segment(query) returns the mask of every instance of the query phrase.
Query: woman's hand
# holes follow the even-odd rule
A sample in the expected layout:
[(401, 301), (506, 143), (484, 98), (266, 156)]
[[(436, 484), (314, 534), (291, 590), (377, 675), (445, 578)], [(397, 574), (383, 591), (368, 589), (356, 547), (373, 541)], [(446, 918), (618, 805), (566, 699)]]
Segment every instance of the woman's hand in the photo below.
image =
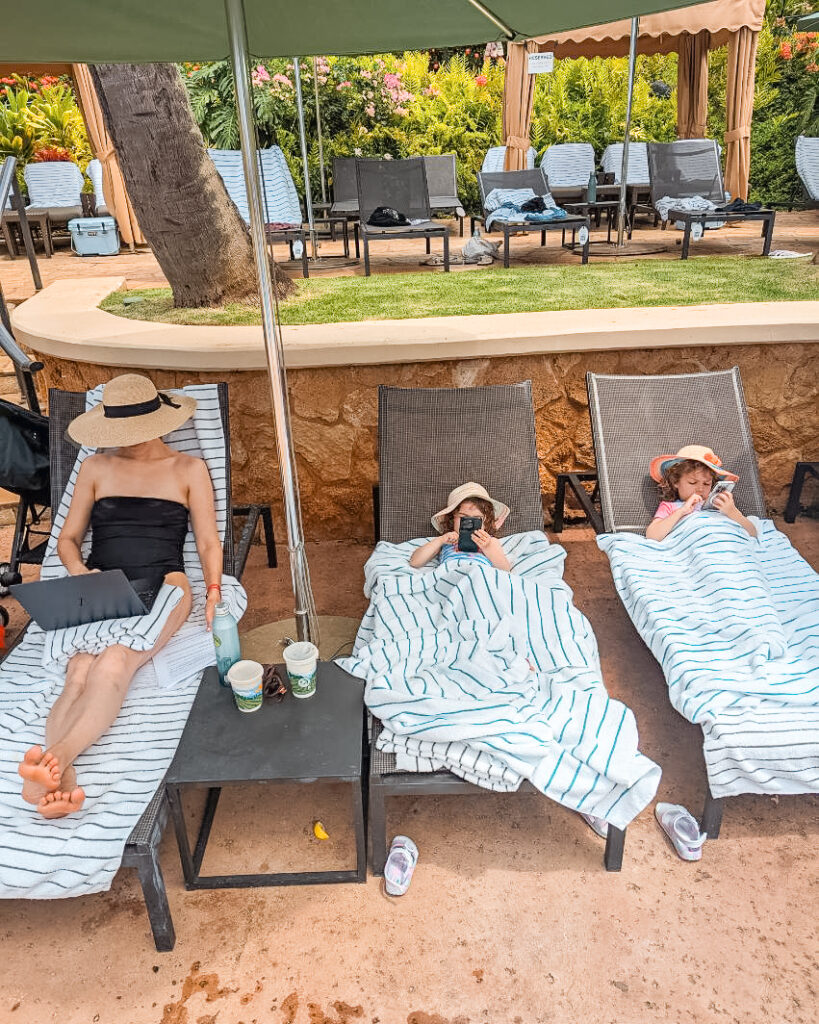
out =
[(207, 631), (211, 631), (216, 606), (221, 600), (221, 590), (214, 588), (208, 590), (207, 595), (205, 608), (206, 624)]
[(679, 511), (681, 516), (686, 516), (692, 512), (703, 503), (704, 499), (698, 494), (692, 494), (685, 502)]
[(69, 575), (75, 576), (89, 574), (99, 573), (100, 569), (94, 569), (88, 568), (85, 564), (81, 563), (73, 567), (69, 568)]

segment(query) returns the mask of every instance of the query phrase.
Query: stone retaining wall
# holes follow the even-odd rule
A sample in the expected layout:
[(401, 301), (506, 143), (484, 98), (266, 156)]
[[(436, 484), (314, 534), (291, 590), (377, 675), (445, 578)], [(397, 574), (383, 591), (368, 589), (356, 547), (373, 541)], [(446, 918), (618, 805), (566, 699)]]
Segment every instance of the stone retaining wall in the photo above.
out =
[[(376, 441), (378, 384), (412, 387), (475, 386), (532, 379), (542, 486), (548, 516), (554, 497), (555, 474), (563, 470), (594, 467), (584, 375), (587, 371), (630, 374), (685, 373), (740, 366), (766, 499), (772, 511), (782, 511), (796, 460), (816, 459), (819, 452), (819, 345), (812, 343), (651, 349), (572, 354), (536, 355), (368, 366), (296, 369), (289, 372), (292, 419), (302, 497), (305, 534), (308, 539), (351, 537), (367, 541), (373, 537), (371, 489), (378, 476)], [(226, 379), (230, 386), (234, 501), (280, 501), (280, 487), (266, 373), (256, 371), (196, 373), (164, 370), (149, 374), (159, 388)], [(120, 368), (74, 362), (43, 355), (47, 385), (81, 391), (124, 371)]]

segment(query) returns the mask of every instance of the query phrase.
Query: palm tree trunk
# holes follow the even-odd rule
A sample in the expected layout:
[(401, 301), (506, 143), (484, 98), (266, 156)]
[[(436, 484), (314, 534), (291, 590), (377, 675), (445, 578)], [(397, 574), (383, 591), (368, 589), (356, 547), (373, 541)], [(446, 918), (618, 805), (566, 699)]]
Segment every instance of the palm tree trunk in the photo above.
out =
[[(106, 125), (113, 142), (138, 222), (172, 288), (176, 306), (198, 307), (251, 298), (259, 292), (248, 227), (240, 216), (209, 156), (193, 116), (184, 84), (174, 64), (99, 64), (90, 66)], [(294, 287), (289, 278), (272, 266), (278, 297), (284, 298)]]

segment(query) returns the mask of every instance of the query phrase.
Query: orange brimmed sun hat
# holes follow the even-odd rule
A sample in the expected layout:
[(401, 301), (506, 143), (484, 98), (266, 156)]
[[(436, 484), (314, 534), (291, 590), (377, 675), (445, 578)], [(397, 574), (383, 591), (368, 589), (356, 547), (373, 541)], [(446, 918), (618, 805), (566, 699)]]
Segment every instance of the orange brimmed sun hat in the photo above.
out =
[(738, 477), (724, 469), (721, 461), (710, 448), (700, 445), (688, 445), (683, 447), (675, 454), (661, 455), (652, 460), (650, 466), (650, 476), (657, 482), (661, 482), (665, 474), (674, 464), (689, 460), (700, 463), (716, 474), (722, 479), (730, 481), (738, 481)]
[(124, 447), (141, 443), (167, 435), (187, 421), (196, 409), (196, 400), (189, 396), (159, 392), (149, 378), (136, 374), (124, 374), (114, 378), (104, 385), (102, 399), (99, 404), (71, 421), (67, 429), (69, 436), (80, 445), (96, 448)]
[(483, 486), (474, 482), (467, 482), (452, 490), (448, 497), (446, 507), (434, 514), (431, 518), (432, 524), (438, 533), (443, 533), (443, 526), (442, 521), (445, 516), (452, 512), (464, 501), (477, 498), (488, 501), (492, 504), (495, 516), (495, 526), (500, 527), (510, 513), (509, 506), (491, 497)]

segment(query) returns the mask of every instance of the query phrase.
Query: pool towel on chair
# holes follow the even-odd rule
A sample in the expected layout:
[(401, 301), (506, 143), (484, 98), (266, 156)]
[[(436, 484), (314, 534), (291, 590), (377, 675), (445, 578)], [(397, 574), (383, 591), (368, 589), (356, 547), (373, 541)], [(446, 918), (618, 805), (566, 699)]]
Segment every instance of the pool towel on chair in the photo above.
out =
[(422, 540), (398, 544), (380, 543), (367, 563), (365, 591), (371, 601), (346, 670), (366, 679), (365, 702), (384, 725), (377, 746), (396, 753), (401, 770), (433, 770), (442, 767), (487, 789), (515, 790), (524, 777), (545, 794), (568, 807), (604, 817), (618, 827), (625, 827), (653, 798), (660, 776), (659, 767), (639, 753), (636, 724), (630, 709), (608, 697), (602, 680), (595, 638), (585, 617), (573, 606), (571, 589), (561, 579), (565, 551), (535, 531), (501, 540), (513, 566), (512, 574), (472, 560), (451, 560), (419, 570), (407, 565), (411, 552)]
[[(180, 597), (180, 589), (163, 585), (150, 615), (46, 633), (32, 622), (22, 640), (0, 667), (0, 898), (54, 898), (107, 890), (121, 863), (126, 840), (159, 786), (173, 756), (201, 676), (201, 671), (179, 680), (171, 690), (157, 688), (150, 662), (136, 675), (117, 720), (108, 732), (76, 761), (79, 781), (86, 791), (86, 802), (79, 814), (48, 821), (22, 800), (17, 766), (27, 748), (43, 741), (45, 720), (63, 685), (66, 659), (77, 650), (97, 651), (114, 642), (144, 650), (152, 646), (170, 611)], [(198, 400), (194, 418), (166, 439), (172, 447), (205, 458), (215, 489), (218, 527), (222, 536), (230, 518), (225, 484), (224, 441), (217, 392), (214, 385), (198, 385), (184, 389)], [(90, 451), (81, 449), (54, 522), (41, 576), (45, 579), (66, 574), (56, 554), (56, 538), (65, 517), (80, 464)], [(205, 585), (191, 530), (184, 546), (185, 565), (195, 602), (188, 622), (204, 627)], [(223, 595), (239, 618), (247, 601), (237, 580), (223, 577)], [(101, 388), (89, 393), (88, 408), (101, 400)], [(90, 543), (90, 533), (84, 544), (85, 555)]]
[(753, 519), (759, 539), (753, 539), (738, 525), (713, 511), (687, 516), (662, 543), (627, 534), (601, 535), (597, 543), (610, 559), (615, 585), (634, 624), (664, 670), (672, 705), (686, 718), (702, 727), (710, 789), (716, 798), (748, 793), (819, 793), (819, 578), (770, 521)]

